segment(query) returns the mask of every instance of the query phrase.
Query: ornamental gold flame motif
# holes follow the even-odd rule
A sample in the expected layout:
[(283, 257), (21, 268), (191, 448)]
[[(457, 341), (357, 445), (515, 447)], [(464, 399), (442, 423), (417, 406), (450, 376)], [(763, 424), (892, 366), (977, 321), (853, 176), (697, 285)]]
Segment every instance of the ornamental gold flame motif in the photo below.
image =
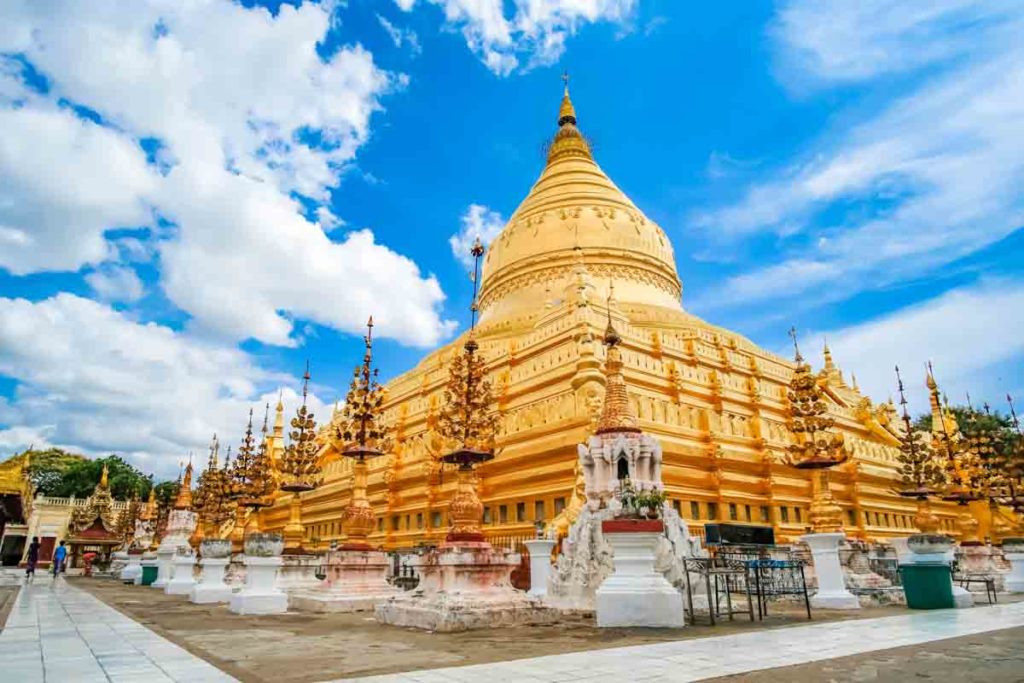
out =
[(355, 452), (371, 450), (381, 454), (391, 451), (391, 444), (388, 427), (383, 422), (382, 407), (386, 397), (385, 389), (379, 382), (377, 369), (372, 367), (372, 331), (374, 324), (371, 316), (367, 324), (367, 333), (364, 337), (365, 350), (362, 364), (355, 368), (353, 375), (341, 414), (332, 427), (333, 437), (337, 449), (343, 453), (348, 449)]
[(841, 434), (833, 430), (836, 421), (829, 416), (823, 392), (809, 365), (800, 354), (795, 328), (789, 331), (794, 345), (796, 367), (787, 392), (790, 408), (789, 430), (794, 434), (796, 442), (789, 446), (790, 462), (795, 468), (812, 470), (812, 500), (808, 515), (811, 528), (814, 533), (836, 533), (842, 531), (842, 511), (832, 495), (829, 480), (829, 469), (846, 461), (848, 457)]
[(908, 410), (904, 387), (898, 367), (895, 367), (904, 428), (900, 436), (899, 463), (902, 488), (899, 492), (901, 496), (917, 499), (917, 512), (913, 522), (922, 533), (937, 533), (940, 525), (940, 520), (931, 509), (928, 496), (935, 495), (942, 484), (944, 479), (943, 471), (932, 445), (921, 433), (914, 430)]
[(843, 434), (833, 431), (835, 420), (829, 416), (824, 394), (808, 363), (804, 360), (798, 348), (795, 329), (791, 329), (790, 334), (794, 342), (796, 367), (787, 393), (790, 409), (789, 430), (796, 436), (796, 443), (789, 445), (791, 464), (802, 469), (828, 468), (845, 462), (848, 456), (844, 448)]
[(372, 338), (373, 320), (370, 316), (367, 325), (367, 333), (364, 337), (365, 350), (362, 364), (355, 369), (342, 413), (332, 427), (334, 443), (342, 456), (353, 459), (353, 479), (351, 503), (343, 511), (343, 528), (348, 538), (342, 548), (348, 550), (365, 550), (370, 548), (367, 539), (375, 524), (375, 515), (366, 495), (368, 459), (380, 456), (391, 449), (389, 429), (385, 424), (381, 412), (386, 393), (378, 380), (378, 370), (372, 367)]
[(229, 496), (231, 486), (230, 473), (230, 447), (222, 469), (219, 464), (219, 441), (215, 433), (211, 443), (209, 460), (206, 468), (200, 475), (193, 501), (194, 508), (199, 516), (197, 531), (202, 528), (202, 536), (218, 536), (222, 525), (233, 516), (234, 503)]
[[(247, 427), (232, 468), (229, 495), (241, 507), (257, 508), (266, 506), (269, 502), (265, 499), (274, 491), (274, 483), (264, 437), (257, 448), (252, 427), (252, 410), (250, 409)], [(264, 435), (266, 431), (266, 419), (263, 427)]]
[(322, 480), (321, 468), (318, 459), (318, 447), (316, 443), (316, 424), (313, 413), (307, 408), (308, 385), (310, 378), (308, 362), (303, 380), (302, 402), (291, 421), (290, 442), (284, 451), (279, 465), (284, 481), (280, 488), (285, 491), (296, 492), (311, 490), (319, 486)]

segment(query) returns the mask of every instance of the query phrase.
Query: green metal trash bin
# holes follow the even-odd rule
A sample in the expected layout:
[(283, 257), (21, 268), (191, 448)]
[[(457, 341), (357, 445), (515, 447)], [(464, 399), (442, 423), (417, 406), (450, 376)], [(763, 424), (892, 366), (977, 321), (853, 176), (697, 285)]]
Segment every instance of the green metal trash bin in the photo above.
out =
[(158, 565), (149, 566), (143, 565), (142, 570), (141, 585), (145, 586), (149, 586), (157, 579), (158, 573)]
[(914, 609), (934, 609), (951, 608), (955, 606), (953, 596), (951, 574), (949, 564), (906, 564), (900, 565), (900, 569), (904, 591), (908, 607)]

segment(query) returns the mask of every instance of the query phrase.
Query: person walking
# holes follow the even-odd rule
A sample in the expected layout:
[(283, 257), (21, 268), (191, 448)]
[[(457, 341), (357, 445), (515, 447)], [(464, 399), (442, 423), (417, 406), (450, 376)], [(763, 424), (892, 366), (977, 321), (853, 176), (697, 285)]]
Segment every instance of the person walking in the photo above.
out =
[(39, 557), (40, 544), (38, 536), (34, 536), (29, 546), (28, 550), (26, 572), (26, 579), (34, 578), (35, 572)]
[(61, 540), (58, 547), (55, 551), (53, 561), (53, 573), (55, 579), (63, 569), (63, 565), (67, 554), (67, 549), (65, 545), (65, 541)]

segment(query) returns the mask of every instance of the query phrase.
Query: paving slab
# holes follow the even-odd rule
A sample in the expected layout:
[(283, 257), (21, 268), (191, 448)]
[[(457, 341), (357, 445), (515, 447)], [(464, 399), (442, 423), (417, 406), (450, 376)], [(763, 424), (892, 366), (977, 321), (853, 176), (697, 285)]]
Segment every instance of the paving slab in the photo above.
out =
[(78, 683), (141, 683), (190, 682), (229, 683), (237, 680), (111, 608), (88, 593), (68, 584), (63, 577), (54, 578), (37, 576), (34, 580), (23, 584), (0, 636), (0, 660), (3, 664), (3, 679), (23, 683), (43, 683), (47, 681), (74, 681)]

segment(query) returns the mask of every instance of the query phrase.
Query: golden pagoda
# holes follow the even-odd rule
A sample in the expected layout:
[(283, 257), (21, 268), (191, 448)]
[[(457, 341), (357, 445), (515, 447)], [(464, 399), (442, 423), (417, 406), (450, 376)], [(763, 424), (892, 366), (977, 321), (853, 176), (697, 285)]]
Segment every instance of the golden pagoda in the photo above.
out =
[[(494, 445), (502, 456), (477, 468), (479, 496), (484, 506), (482, 531), (488, 540), (513, 542), (534, 536), (536, 523), (565, 522), (565, 510), (574, 497), (576, 449), (599, 425), (607, 381), (601, 367), (608, 350), (599, 343), (610, 316), (621, 341), (611, 347), (629, 390), (627, 399), (637, 427), (663, 444), (663, 479), (669, 499), (698, 535), (709, 520), (770, 525), (780, 540), (791, 539), (807, 532), (812, 495), (811, 472), (790, 467), (789, 386), (797, 364), (686, 311), (672, 244), (665, 232), (622, 192), (595, 161), (566, 86), (543, 171), (483, 258), (475, 339), (493, 389), (501, 426)], [(449, 364), (469, 339), (466, 332), (387, 383), (382, 419), (393, 428), (391, 452), (369, 463), (366, 493), (376, 521), (368, 543), (389, 549), (442, 543), (449, 526), (448, 508), (456, 489), (455, 477), (445, 476), (440, 458), (451, 449), (440, 431)], [(848, 536), (875, 539), (914, 534), (915, 501), (898, 496), (900, 429), (892, 402), (877, 404), (850, 385), (828, 351), (824, 370), (812, 374), (849, 459), (829, 472), (830, 488)], [(323, 485), (302, 496), (302, 517), (308, 538), (343, 541), (342, 512), (352, 501), (352, 461), (337, 457), (333, 421), (321, 429), (318, 439), (325, 468)], [(289, 519), (286, 499), (263, 512), (266, 528), (281, 530)], [(938, 501), (933, 507), (942, 531), (954, 533), (955, 505)]]

